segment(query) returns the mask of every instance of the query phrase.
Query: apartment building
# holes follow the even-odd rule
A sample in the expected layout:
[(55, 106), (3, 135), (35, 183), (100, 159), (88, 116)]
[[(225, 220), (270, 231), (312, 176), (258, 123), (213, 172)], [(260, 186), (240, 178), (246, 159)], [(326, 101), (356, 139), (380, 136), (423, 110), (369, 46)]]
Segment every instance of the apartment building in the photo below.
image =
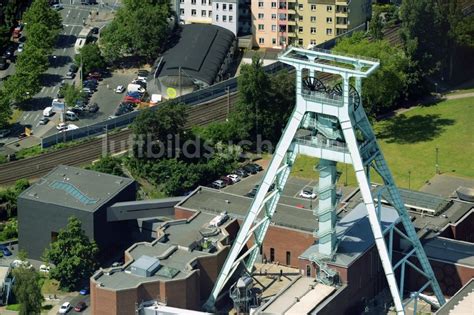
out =
[(252, 1), (251, 7), (254, 39), (254, 46), (262, 48), (283, 48), (289, 45), (295, 45), (303, 47), (313, 46), (329, 40), (350, 30), (366, 22), (371, 17), (371, 0), (293, 0), (265, 1), (261, 0), (259, 1)]
[(197, 23), (212, 24), (212, 0), (180, 0), (179, 5), (179, 12), (180, 22), (186, 24)]

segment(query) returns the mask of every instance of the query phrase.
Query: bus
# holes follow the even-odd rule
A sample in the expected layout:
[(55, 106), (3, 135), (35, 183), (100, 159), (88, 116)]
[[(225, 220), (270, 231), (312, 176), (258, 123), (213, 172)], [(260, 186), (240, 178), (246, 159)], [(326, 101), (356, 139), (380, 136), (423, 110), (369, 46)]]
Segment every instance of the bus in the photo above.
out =
[(89, 26), (87, 26), (83, 28), (77, 37), (74, 48), (75, 48), (75, 53), (78, 54), (79, 54), (80, 50), (88, 41), (92, 35), (92, 30), (93, 28)]

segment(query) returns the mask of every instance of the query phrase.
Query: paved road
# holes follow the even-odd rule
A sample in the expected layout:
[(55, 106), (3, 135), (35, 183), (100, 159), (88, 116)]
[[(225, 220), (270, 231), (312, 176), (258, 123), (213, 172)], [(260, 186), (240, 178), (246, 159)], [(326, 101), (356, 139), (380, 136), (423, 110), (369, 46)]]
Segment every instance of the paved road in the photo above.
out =
[[(49, 58), (50, 66), (46, 72), (42, 77), (42, 82), (43, 86), (40, 92), (36, 95), (28, 102), (27, 107), (20, 118), (19, 123), (15, 128), (9, 138), (2, 139), (1, 142), (6, 143), (16, 140), (16, 136), (25, 129), (23, 127), (31, 127), (36, 138), (55, 131), (55, 127), (59, 121), (59, 116), (55, 115), (47, 125), (39, 125), (39, 122), (42, 117), (42, 112), (45, 107), (50, 106), (52, 100), (56, 95), (59, 90), (59, 85), (73, 61), (75, 55), (74, 46), (77, 36), (83, 27), (83, 20), (89, 24), (100, 28), (104, 26), (110, 21), (111, 13), (114, 9), (113, 5), (120, 5), (110, 0), (108, 6), (104, 5), (86, 6), (80, 5), (80, 0), (67, 0), (62, 2), (64, 3), (64, 9), (60, 11), (63, 21), (63, 29), (59, 36), (56, 46)], [(94, 20), (89, 19), (89, 14), (92, 10), (99, 11), (101, 15), (108, 15), (108, 19), (100, 19), (93, 16)], [(13, 74), (14, 68), (13, 63), (4, 71), (0, 71), (0, 78)], [(64, 80), (68, 83), (72, 84), (74, 80)]]

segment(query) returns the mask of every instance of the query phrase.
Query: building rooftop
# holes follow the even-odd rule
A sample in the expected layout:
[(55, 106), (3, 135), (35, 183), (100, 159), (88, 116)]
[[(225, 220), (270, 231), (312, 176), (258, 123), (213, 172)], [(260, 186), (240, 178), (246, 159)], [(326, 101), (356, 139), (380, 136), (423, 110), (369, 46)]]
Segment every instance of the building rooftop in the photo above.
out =
[[(204, 187), (200, 187), (196, 190), (182, 202), (177, 204), (176, 207), (191, 210), (217, 214), (223, 211), (227, 211), (231, 216), (240, 219), (244, 219), (252, 201), (251, 198), (225, 192), (225, 191)], [(272, 220), (275, 225), (291, 228), (306, 232), (313, 232), (318, 226), (316, 219), (311, 210), (285, 205), (278, 204), (275, 215)], [(264, 215), (261, 212), (260, 216)]]
[(19, 198), (33, 200), (37, 200), (45, 203), (54, 204), (66, 207), (72, 207), (86, 211), (95, 211), (125, 188), (130, 185), (134, 184), (134, 180), (127, 178), (116, 176), (75, 167), (60, 165), (55, 168), (50, 172), (23, 192)]
[(442, 237), (437, 237), (429, 240), (423, 244), (423, 246), (427, 255), (430, 259), (438, 260), (474, 268), (474, 243), (465, 242)]
[[(163, 55), (163, 65), (158, 77), (170, 77), (166, 80), (172, 79), (181, 80), (183, 85), (192, 78), (198, 79), (210, 85), (213, 83), (229, 50), (235, 38), (234, 34), (230, 31), (219, 26), (203, 24), (190, 24), (188, 25), (183, 25), (179, 41), (175, 46), (166, 51)], [(179, 71), (180, 67), (182, 72), (180, 77)]]
[(467, 283), (446, 303), (434, 314), (438, 315), (459, 315), (472, 314), (474, 303), (474, 279), (472, 279)]
[[(206, 237), (206, 241), (203, 243), (204, 237), (200, 231), (207, 231), (207, 224), (215, 216), (197, 212), (190, 220), (177, 220), (164, 223), (163, 228), (163, 233), (160, 238), (150, 243), (146, 242), (137, 243), (132, 246), (126, 251), (126, 255), (130, 258), (130, 262), (124, 266), (97, 272), (92, 278), (103, 287), (118, 290), (136, 287), (141, 284), (147, 282), (176, 280), (185, 278), (194, 272), (193, 262), (196, 258), (206, 256), (212, 255), (213, 251), (212, 247), (210, 243), (222, 240), (226, 235), (219, 229), (215, 229), (212, 236)], [(147, 270), (149, 266), (153, 266), (159, 260), (159, 267), (152, 272), (150, 276), (146, 277), (134, 274), (131, 270), (131, 266), (138, 266), (142, 269)], [(220, 227), (225, 227), (228, 222), (226, 222)]]
[[(335, 259), (331, 264), (347, 267), (358, 258), (372, 246), (374, 245), (374, 239), (367, 214), (367, 210), (365, 204), (361, 203), (346, 214), (341, 220), (337, 222), (336, 229), (337, 236), (340, 240)], [(382, 207), (381, 218), (381, 225), (383, 230), (398, 219), (398, 215), (395, 209), (387, 207)], [(300, 255), (300, 258), (309, 260), (312, 256), (318, 254), (318, 244), (310, 246), (304, 253)]]
[(307, 314), (309, 313), (336, 290), (336, 288), (316, 282), (315, 278), (301, 277), (292, 282), (292, 283), (259, 309), (259, 314)]

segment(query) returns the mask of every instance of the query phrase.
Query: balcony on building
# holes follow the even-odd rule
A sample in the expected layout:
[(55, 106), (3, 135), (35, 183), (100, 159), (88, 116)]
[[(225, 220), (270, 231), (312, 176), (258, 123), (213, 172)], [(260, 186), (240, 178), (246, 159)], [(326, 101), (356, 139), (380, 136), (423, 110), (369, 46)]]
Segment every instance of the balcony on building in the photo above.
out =
[(336, 5), (336, 9), (335, 14), (336, 12), (336, 17), (347, 17), (349, 12), (347, 5)]

